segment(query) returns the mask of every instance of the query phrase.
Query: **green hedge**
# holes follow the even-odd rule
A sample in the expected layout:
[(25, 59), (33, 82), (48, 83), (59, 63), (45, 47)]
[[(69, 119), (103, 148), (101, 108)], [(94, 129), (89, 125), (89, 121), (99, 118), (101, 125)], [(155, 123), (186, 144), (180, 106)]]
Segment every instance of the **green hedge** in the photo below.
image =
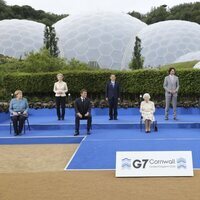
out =
[[(124, 98), (133, 98), (138, 95), (142, 93), (149, 92), (152, 96), (161, 97), (163, 98), (164, 92), (163, 86), (163, 82), (164, 78), (167, 74), (166, 70), (137, 70), (135, 71), (119, 71), (113, 72), (117, 75), (117, 80), (121, 83), (121, 87)], [(18, 74), (16, 73), (14, 74), (8, 74), (3, 76), (0, 81), (1, 88), (0, 92), (5, 91), (6, 95), (11, 93), (18, 89), (22, 89), (26, 96), (35, 96), (39, 95), (46, 96), (53, 96), (53, 85), (56, 80), (56, 73), (37, 73), (33, 74), (23, 73)], [(82, 88), (86, 88), (89, 94), (93, 99), (100, 96), (104, 96), (105, 85), (110, 76), (111, 72), (107, 71), (81, 71), (77, 72), (71, 71), (63, 72), (64, 76), (69, 88), (70, 93), (77, 95)], [(187, 97), (200, 97), (200, 70), (189, 69), (185, 70), (178, 70), (177, 74), (180, 80), (180, 96)]]

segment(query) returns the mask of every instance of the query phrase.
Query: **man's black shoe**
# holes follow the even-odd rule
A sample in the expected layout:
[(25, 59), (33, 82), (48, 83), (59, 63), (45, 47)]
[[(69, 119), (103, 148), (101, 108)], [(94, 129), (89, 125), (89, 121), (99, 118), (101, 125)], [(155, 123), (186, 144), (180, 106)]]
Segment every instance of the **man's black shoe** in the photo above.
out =
[(114, 118), (114, 120), (119, 120), (116, 118)]
[(109, 118), (109, 120), (113, 120), (113, 118)]
[(74, 136), (78, 136), (79, 134), (79, 132), (77, 130), (74, 135)]
[(89, 129), (87, 132), (87, 135), (90, 135), (91, 133)]

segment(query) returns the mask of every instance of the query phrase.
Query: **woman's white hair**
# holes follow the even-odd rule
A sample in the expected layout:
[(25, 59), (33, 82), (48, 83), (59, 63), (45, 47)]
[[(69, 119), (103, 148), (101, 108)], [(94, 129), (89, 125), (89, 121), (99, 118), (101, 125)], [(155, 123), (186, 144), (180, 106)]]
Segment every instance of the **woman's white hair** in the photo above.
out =
[(60, 76), (64, 77), (64, 75), (60, 73), (56, 75), (58, 76), (56, 77)]
[(143, 99), (147, 98), (150, 99), (151, 98), (149, 93), (145, 93), (143, 96)]

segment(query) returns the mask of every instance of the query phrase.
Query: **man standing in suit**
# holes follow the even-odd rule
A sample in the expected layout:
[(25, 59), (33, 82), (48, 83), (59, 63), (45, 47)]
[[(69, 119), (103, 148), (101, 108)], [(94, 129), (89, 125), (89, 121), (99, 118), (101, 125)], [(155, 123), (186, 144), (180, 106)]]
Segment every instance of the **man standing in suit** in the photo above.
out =
[(80, 135), (79, 134), (80, 120), (87, 120), (87, 135), (90, 135), (91, 123), (92, 123), (91, 108), (91, 103), (89, 99), (87, 97), (87, 90), (83, 89), (82, 89), (80, 93), (81, 97), (76, 99), (75, 102), (75, 132), (74, 136)]
[(117, 113), (118, 100), (120, 100), (120, 88), (119, 83), (116, 82), (116, 77), (113, 73), (110, 77), (110, 81), (106, 84), (106, 88), (105, 93), (106, 99), (109, 103), (109, 113), (110, 119), (108, 120), (117, 120), (118, 112)]
[(173, 109), (173, 114), (174, 120), (177, 120), (176, 115), (177, 102), (177, 98), (179, 87), (179, 79), (175, 74), (175, 68), (170, 68), (168, 72), (169, 74), (169, 75), (165, 77), (163, 86), (165, 90), (165, 99), (166, 103), (165, 112), (165, 120), (168, 120), (168, 115), (170, 104), (171, 100), (172, 101)]

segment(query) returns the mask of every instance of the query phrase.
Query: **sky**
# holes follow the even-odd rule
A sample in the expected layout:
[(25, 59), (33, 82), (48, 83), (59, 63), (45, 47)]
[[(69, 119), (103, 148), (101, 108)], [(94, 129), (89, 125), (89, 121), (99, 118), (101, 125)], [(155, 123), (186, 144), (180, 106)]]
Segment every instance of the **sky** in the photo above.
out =
[(28, 5), (36, 9), (37, 10), (44, 10), (44, 11), (53, 13), (58, 14), (72, 14), (85, 12), (96, 11), (104, 11), (123, 12), (125, 13), (133, 11), (133, 10), (144, 14), (150, 11), (152, 7), (155, 7), (166, 4), (169, 8), (182, 3), (197, 2), (199, 2), (200, 0), (4, 0), (6, 1), (8, 5)]

